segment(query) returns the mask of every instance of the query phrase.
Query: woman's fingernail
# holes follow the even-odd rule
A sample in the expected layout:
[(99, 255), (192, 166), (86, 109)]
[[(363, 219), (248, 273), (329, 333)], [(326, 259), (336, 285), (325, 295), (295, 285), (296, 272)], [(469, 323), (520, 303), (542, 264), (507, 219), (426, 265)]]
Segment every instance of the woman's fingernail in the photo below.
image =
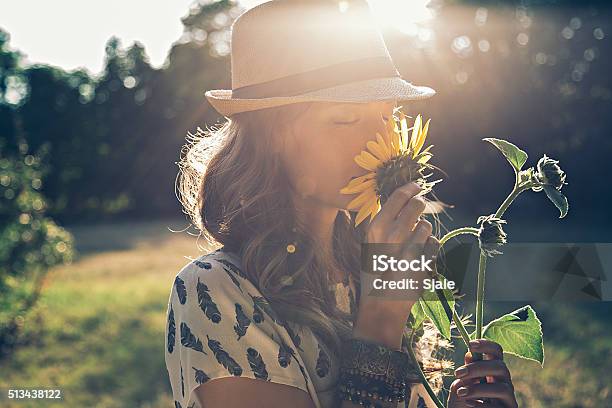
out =
[(468, 371), (467, 367), (461, 367), (456, 370), (455, 371), (455, 375), (458, 377), (462, 377), (466, 375), (467, 375)]
[(482, 343), (478, 340), (471, 340), (470, 342), (470, 346), (476, 348), (478, 348), (481, 344)]
[(467, 395), (468, 393), (468, 388), (464, 387), (460, 387), (457, 391), (457, 395), (462, 397)]

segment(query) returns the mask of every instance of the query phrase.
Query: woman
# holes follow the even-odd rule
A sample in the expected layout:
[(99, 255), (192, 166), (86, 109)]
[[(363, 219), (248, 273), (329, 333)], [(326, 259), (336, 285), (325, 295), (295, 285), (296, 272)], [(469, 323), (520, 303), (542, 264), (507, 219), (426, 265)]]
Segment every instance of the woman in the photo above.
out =
[[(390, 301), (368, 297), (360, 299), (359, 258), (362, 243), (393, 243), (422, 248), (422, 252), (434, 257), (439, 245), (432, 233), (432, 224), (421, 216), (426, 206), (415, 182), (397, 188), (371, 222), (355, 226), (355, 213), (345, 210), (351, 198), (338, 192), (352, 178), (364, 174), (352, 159), (378, 131), (382, 133), (398, 102), (433, 96), (432, 88), (417, 87), (399, 78), (365, 1), (356, 1), (341, 9), (332, 1), (278, 0), (252, 8), (239, 17), (232, 27), (232, 90), (211, 90), (205, 94), (216, 110), (229, 118), (226, 124), (196, 139), (181, 162), (180, 197), (185, 209), (211, 246), (223, 246), (188, 263), (175, 277), (168, 304), (165, 357), (176, 407), (351, 407), (360, 405), (341, 391), (352, 387), (344, 370), (354, 344), (380, 353), (362, 354), (360, 363), (378, 365), (384, 360), (406, 375), (382, 379), (398, 385), (400, 395), (390, 403), (362, 393), (362, 406), (400, 407), (435, 406), (415, 377), (406, 352), (412, 330), (406, 325), (414, 301)], [(485, 353), (485, 360), (472, 362), (469, 352), (450, 390), (448, 407), (517, 407), (512, 385), (499, 344), (485, 341), (471, 349)], [(421, 345), (439, 339), (430, 331), (422, 335), (415, 351), (422, 365), (444, 362), (429, 355)], [(394, 387), (380, 385), (381, 395)], [(494, 382), (480, 384), (480, 379), (486, 376)], [(367, 393), (370, 382), (360, 384)], [(438, 376), (434, 389), (442, 386)]]

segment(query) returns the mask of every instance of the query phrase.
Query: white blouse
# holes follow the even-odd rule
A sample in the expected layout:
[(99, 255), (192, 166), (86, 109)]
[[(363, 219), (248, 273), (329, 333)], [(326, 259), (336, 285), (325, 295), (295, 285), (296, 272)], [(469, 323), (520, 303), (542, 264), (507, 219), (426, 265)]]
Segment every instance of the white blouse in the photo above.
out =
[[(202, 408), (194, 391), (199, 385), (217, 378), (240, 376), (283, 384), (298, 388), (309, 394), (317, 408), (337, 408), (340, 403), (335, 391), (339, 370), (339, 360), (313, 333), (309, 328), (289, 322), (283, 325), (260, 292), (242, 273), (240, 259), (235, 253), (221, 249), (203, 255), (185, 265), (175, 276), (170, 292), (166, 317), (165, 344), (165, 360), (171, 386), (175, 408)], [(398, 404), (398, 408), (436, 408), (422, 384), (413, 384), (409, 401)], [(340, 283), (335, 291), (338, 307), (345, 310), (350, 307), (354, 286), (350, 281), (350, 288)]]

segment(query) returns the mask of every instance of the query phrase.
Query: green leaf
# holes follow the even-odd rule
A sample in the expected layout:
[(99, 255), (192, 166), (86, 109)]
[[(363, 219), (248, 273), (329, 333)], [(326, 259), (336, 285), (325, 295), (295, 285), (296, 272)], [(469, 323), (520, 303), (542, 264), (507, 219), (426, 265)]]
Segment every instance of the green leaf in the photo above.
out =
[[(483, 328), (483, 338), (496, 342), (502, 346), (504, 353), (511, 354), (524, 359), (538, 361), (543, 368), (544, 360), (543, 336), (541, 327), (541, 323), (531, 306), (527, 305), (501, 317), (492, 321)], [(470, 339), (475, 339), (475, 332), (470, 333)]]
[(568, 201), (566, 197), (557, 189), (550, 185), (544, 185), (543, 188), (547, 196), (560, 211), (560, 215), (559, 218), (564, 218), (568, 211)]
[(513, 144), (507, 141), (501, 139), (491, 138), (485, 138), (482, 140), (492, 143), (496, 148), (500, 150), (513, 167), (518, 174), (522, 167), (525, 163), (528, 157), (527, 153), (519, 148)]
[[(449, 310), (447, 311), (444, 305), (438, 296), (437, 292), (426, 289), (421, 296), (419, 302), (426, 316), (431, 320), (443, 337), (449, 340), (451, 339), (450, 324), (452, 317), (452, 312), (454, 309), (454, 297), (452, 291), (448, 289), (441, 290)], [(436, 277), (439, 281), (446, 281), (445, 277), (437, 272)]]
[(411, 312), (411, 314), (414, 320), (413, 327), (415, 330), (419, 328), (425, 319), (426, 317), (425, 313), (420, 303), (421, 302), (416, 302), (413, 306)]

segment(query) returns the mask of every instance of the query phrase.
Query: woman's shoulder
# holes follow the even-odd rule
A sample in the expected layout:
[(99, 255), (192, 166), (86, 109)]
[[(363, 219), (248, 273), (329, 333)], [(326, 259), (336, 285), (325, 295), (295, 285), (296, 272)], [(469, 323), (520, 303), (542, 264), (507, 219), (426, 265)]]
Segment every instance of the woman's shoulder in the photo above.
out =
[[(254, 320), (259, 321), (266, 320), (264, 314), (270, 316), (273, 323), (279, 324), (283, 323), (256, 285), (244, 274), (239, 256), (235, 253), (221, 248), (212, 252), (204, 254), (192, 260), (181, 268), (175, 277), (172, 292), (177, 295), (173, 297), (180, 305), (191, 304), (192, 309), (196, 304), (203, 308), (209, 305), (211, 310), (218, 306), (224, 305), (229, 308), (240, 307), (252, 307), (254, 311)], [(186, 301), (189, 298), (193, 299), (191, 303)]]
[(243, 272), (239, 256), (233, 252), (220, 248), (212, 252), (205, 253), (194, 259), (192, 259), (181, 268), (175, 276), (174, 282), (179, 288), (183, 285), (205, 285), (214, 288), (218, 288), (229, 284), (235, 286), (239, 289), (242, 289), (242, 285), (248, 285), (251, 283)]

